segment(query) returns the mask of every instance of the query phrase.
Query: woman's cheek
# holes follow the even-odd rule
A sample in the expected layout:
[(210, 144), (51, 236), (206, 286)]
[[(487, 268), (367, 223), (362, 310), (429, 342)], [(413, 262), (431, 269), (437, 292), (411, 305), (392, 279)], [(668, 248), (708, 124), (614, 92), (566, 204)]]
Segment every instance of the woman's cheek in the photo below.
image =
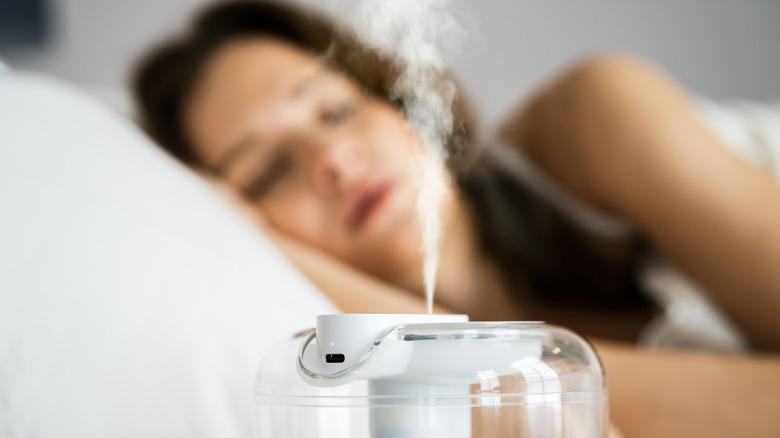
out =
[(267, 208), (268, 214), (276, 228), (289, 235), (309, 244), (322, 249), (327, 249), (322, 247), (325, 241), (323, 237), (327, 233), (328, 223), (321, 210), (312, 200), (297, 196), (289, 195), (284, 199), (277, 202)]

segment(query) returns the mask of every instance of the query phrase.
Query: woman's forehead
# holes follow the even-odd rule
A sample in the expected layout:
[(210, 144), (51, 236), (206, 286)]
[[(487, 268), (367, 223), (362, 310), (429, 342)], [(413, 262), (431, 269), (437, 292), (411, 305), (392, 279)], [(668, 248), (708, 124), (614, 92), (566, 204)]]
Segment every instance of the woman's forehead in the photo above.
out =
[(324, 68), (315, 58), (288, 44), (268, 38), (250, 38), (229, 43), (214, 55), (195, 88), (187, 106), (185, 116), (187, 128), (191, 134), (197, 150), (207, 164), (213, 164), (224, 152), (225, 145), (241, 140), (230, 136), (238, 135), (250, 114), (256, 116), (258, 112), (306, 93), (316, 86)]
[(324, 67), (317, 59), (294, 46), (275, 39), (257, 37), (237, 40), (227, 44), (214, 55), (208, 64), (198, 88), (214, 91), (228, 92), (233, 91), (240, 94), (250, 89), (258, 89), (266, 91), (270, 94), (283, 94), (290, 91), (306, 77), (315, 74)]

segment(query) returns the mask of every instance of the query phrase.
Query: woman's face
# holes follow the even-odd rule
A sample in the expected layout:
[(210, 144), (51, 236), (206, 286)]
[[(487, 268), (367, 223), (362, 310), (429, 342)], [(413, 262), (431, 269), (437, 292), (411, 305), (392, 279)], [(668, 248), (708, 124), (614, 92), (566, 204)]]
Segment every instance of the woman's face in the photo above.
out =
[(416, 188), (411, 162), (421, 151), (420, 141), (409, 128), (398, 109), (383, 101), (369, 97), (351, 80), (291, 45), (273, 39), (257, 37), (231, 42), (217, 52), (208, 63), (185, 108), (184, 126), (202, 163), (243, 195), (268, 222), (278, 229), (353, 265), (390, 281), (419, 269), (421, 229), (416, 210)]

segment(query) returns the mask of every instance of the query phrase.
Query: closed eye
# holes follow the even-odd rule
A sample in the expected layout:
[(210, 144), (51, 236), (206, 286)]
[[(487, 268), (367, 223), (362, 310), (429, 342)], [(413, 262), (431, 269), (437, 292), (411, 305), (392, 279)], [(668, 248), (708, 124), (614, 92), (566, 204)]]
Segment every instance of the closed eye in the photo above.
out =
[(252, 201), (257, 201), (266, 195), (277, 185), (279, 181), (289, 173), (292, 168), (293, 162), (291, 154), (285, 151), (277, 154), (268, 166), (261, 170), (259, 174), (245, 187), (243, 191), (246, 198)]
[(323, 111), (320, 116), (320, 120), (324, 123), (330, 125), (334, 125), (342, 122), (347, 119), (355, 113), (357, 108), (356, 104), (350, 102), (348, 103), (341, 104), (333, 108)]

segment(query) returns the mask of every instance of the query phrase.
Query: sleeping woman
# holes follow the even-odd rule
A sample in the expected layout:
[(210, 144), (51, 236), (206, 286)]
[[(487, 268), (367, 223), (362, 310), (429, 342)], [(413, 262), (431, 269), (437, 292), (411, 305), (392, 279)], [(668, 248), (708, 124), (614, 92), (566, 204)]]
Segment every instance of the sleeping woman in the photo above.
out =
[[(774, 265), (780, 258), (780, 188), (770, 174), (752, 167), (724, 147), (705, 125), (690, 98), (663, 74), (640, 60), (618, 55), (601, 55), (582, 61), (548, 82), (533, 98), (507, 117), (490, 141), (478, 141), (462, 95), (452, 107), (457, 123), (446, 145), (454, 151), (447, 164), (448, 192), (441, 210), (443, 233), (435, 296), (437, 310), (469, 314), (473, 320), (544, 320), (573, 328), (594, 339), (610, 377), (611, 417), (627, 436), (767, 436), (780, 428), (780, 269)], [(398, 67), (391, 58), (370, 49), (318, 16), (274, 3), (222, 3), (200, 15), (189, 34), (155, 49), (141, 64), (134, 85), (145, 129), (170, 153), (231, 191), (262, 230), (345, 312), (424, 312), (421, 245), (422, 230), (416, 207), (417, 185), (409, 163), (423, 152), (421, 141), (406, 121), (403, 96), (391, 98), (389, 91)], [(754, 350), (744, 356), (636, 348), (664, 313), (664, 299), (648, 300), (647, 282), (641, 282), (649, 260), (661, 257), (686, 274), (724, 316), (734, 341), (726, 347)], [(670, 326), (664, 339), (694, 339)]]

